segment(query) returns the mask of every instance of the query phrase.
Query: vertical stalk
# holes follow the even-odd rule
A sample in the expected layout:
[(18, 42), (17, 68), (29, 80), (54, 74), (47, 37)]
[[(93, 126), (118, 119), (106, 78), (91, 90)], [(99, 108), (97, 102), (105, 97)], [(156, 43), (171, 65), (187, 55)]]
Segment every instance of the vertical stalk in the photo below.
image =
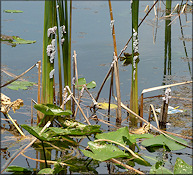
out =
[(59, 98), (58, 96), (59, 100), (59, 105), (63, 104), (62, 103), (62, 77), (61, 62), (61, 57), (60, 50), (61, 52), (60, 47), (60, 37), (59, 39), (60, 28), (58, 20), (57, 21), (57, 46), (58, 60), (58, 66), (59, 80)]
[(111, 98), (113, 87), (113, 69), (110, 71), (112, 71), (111, 76), (110, 86), (109, 95), (109, 100), (108, 113), (108, 122), (110, 119), (110, 110)]
[[(38, 90), (37, 103), (40, 104), (41, 102), (41, 98), (40, 100), (41, 94), (40, 95), (41, 87), (41, 61), (42, 60), (38, 61)], [(41, 114), (38, 110), (37, 112), (37, 126), (39, 124), (41, 116)]]
[[(42, 93), (41, 102), (44, 103), (48, 103), (53, 104), (54, 93), (53, 89), (54, 81), (54, 59), (55, 47), (55, 43), (53, 39), (55, 39), (55, 35), (56, 29), (55, 24), (56, 26), (56, 1), (45, 1), (44, 21), (44, 26), (43, 45), (43, 52), (42, 71)], [(50, 116), (47, 116), (42, 124), (43, 125), (49, 120), (51, 119)]]
[[(139, 59), (138, 56), (138, 20), (139, 1), (140, 0), (136, 0), (132, 2), (132, 75), (131, 88), (130, 105), (130, 109), (136, 113), (138, 114), (139, 113), (138, 110), (138, 66), (137, 59)], [(131, 115), (131, 125), (137, 126), (137, 121), (133, 115)]]
[(50, 35), (52, 36), (48, 37), (48, 29), (54, 27), (55, 22), (54, 22), (56, 19), (56, 6), (55, 1), (45, 1), (45, 5), (44, 22), (44, 27), (43, 46), (43, 54), (42, 73), (42, 103), (53, 103), (53, 78), (50, 78), (50, 73), (54, 68), (54, 63), (52, 63), (50, 62), (50, 58), (47, 54), (47, 46), (50, 45), (52, 40), (55, 36), (56, 35), (52, 34)]
[(48, 168), (46, 157), (45, 149), (44, 146), (43, 141), (41, 141), (43, 149), (43, 151), (45, 162), (45, 167)]
[[(166, 79), (166, 75), (171, 75), (171, 25), (167, 25), (171, 23), (171, 19), (170, 16), (168, 20), (167, 18), (165, 21), (165, 42), (164, 59), (164, 79)], [(166, 15), (169, 15), (171, 12), (171, 5), (172, 1), (170, 0), (166, 0)], [(164, 85), (165, 85), (165, 82), (161, 83)]]
[[(122, 119), (121, 112), (121, 100), (120, 87), (119, 72), (118, 64), (117, 53), (116, 39), (115, 34), (114, 24), (113, 23), (112, 28), (113, 41), (114, 49), (114, 62), (115, 60), (114, 65), (115, 78), (116, 86), (117, 100), (118, 110), (118, 114), (116, 120), (117, 123), (121, 123)], [(109, 3), (109, 8), (110, 12), (111, 24), (114, 20), (113, 21), (113, 16), (111, 2), (110, 0), (108, 1)]]
[[(62, 0), (58, 0), (59, 10), (60, 27), (65, 26), (65, 31), (63, 31), (63, 37), (62, 39), (64, 40), (62, 45), (63, 63), (64, 81), (64, 86), (69, 86), (71, 89), (71, 33), (70, 35), (71, 30), (70, 28), (69, 30), (68, 19), (68, 5), (67, 0), (64, 1), (64, 4)], [(66, 109), (71, 109), (71, 100), (69, 100), (66, 104)], [(70, 4), (70, 14), (71, 16), (72, 8), (72, 1)], [(70, 23), (70, 27), (71, 29), (71, 22)], [(71, 18), (69, 19), (71, 20)]]

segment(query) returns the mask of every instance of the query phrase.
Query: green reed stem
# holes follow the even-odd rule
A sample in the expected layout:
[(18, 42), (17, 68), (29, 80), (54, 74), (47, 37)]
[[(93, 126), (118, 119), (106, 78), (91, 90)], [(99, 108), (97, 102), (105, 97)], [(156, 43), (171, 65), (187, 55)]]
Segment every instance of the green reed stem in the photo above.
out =
[[(138, 43), (139, 45), (138, 38), (138, 18), (139, 4), (139, 0), (136, 0), (132, 2), (132, 35), (133, 33), (132, 40), (132, 75), (131, 88), (130, 105), (130, 109), (136, 113), (138, 114), (139, 113), (138, 110), (138, 64), (136, 60), (137, 59), (136, 56), (138, 52)], [(136, 125), (136, 119), (135, 121), (133, 116), (132, 118), (130, 119), (132, 120), (133, 117), (133, 121), (131, 123), (133, 122), (134, 125)]]
[[(63, 68), (64, 86), (68, 86), (71, 87), (71, 30), (70, 28), (69, 30), (68, 13), (68, 5), (67, 0), (66, 0), (63, 2), (62, 0), (58, 0), (57, 2), (59, 6), (58, 12), (59, 10), (59, 18), (60, 26), (65, 26), (65, 33), (63, 33), (63, 37), (64, 41), (62, 44), (62, 50)], [(71, 20), (72, 8), (72, 2), (70, 2), (70, 27), (71, 29), (71, 24), (72, 24)], [(71, 101), (69, 100), (66, 104), (66, 109), (71, 109)]]
[(50, 73), (52, 69), (53, 71), (54, 65), (54, 63), (51, 63), (50, 60), (49, 56), (47, 54), (47, 47), (50, 43), (51, 45), (52, 38), (53, 40), (55, 36), (52, 33), (50, 37), (48, 37), (47, 32), (48, 34), (48, 29), (54, 27), (56, 19), (56, 6), (55, 1), (45, 1), (45, 5), (44, 20), (44, 26), (43, 45), (43, 53), (42, 72), (42, 103), (53, 103), (53, 78), (50, 78)]

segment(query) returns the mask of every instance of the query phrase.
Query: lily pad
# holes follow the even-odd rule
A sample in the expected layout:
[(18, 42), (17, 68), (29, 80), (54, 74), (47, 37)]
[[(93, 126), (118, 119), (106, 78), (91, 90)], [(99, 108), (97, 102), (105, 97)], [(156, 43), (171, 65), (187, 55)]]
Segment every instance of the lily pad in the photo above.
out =
[(86, 83), (86, 79), (84, 78), (79, 78), (78, 81), (78, 85), (77, 87), (77, 82), (75, 83), (75, 87), (80, 90), (82, 89), (83, 85), (87, 85), (85, 86), (89, 89), (91, 89), (96, 87), (96, 82), (94, 81), (92, 81), (88, 83)]
[(63, 135), (78, 136), (89, 135), (98, 133), (103, 132), (100, 129), (100, 125), (85, 125), (75, 121), (70, 121), (66, 120), (65, 123), (70, 122), (70, 125), (66, 128), (65, 129), (63, 128), (50, 127), (49, 129), (53, 131), (56, 135)]
[[(109, 104), (109, 103), (104, 102), (102, 103), (98, 103), (98, 108), (101, 109), (108, 110)], [(117, 109), (117, 105), (115, 104), (110, 104), (110, 109)]]
[[(146, 147), (162, 146), (164, 145), (168, 147), (171, 150), (179, 150), (184, 148), (186, 147), (180, 144), (175, 141), (168, 138), (162, 134), (160, 135), (159, 135), (153, 138), (144, 140), (141, 144)], [(187, 144), (187, 142), (182, 139), (179, 138), (171, 135), (168, 135), (175, 139), (181, 142), (182, 143)]]
[(57, 106), (52, 104), (36, 104), (35, 103), (34, 108), (46, 115), (52, 115), (57, 116), (66, 115), (64, 116), (68, 115), (70, 115), (73, 113), (69, 110), (64, 110)]
[[(114, 141), (120, 143), (124, 145), (128, 144), (128, 140), (130, 139), (130, 135), (129, 132), (128, 127), (123, 127), (121, 128), (116, 131), (114, 131), (106, 133), (97, 134), (96, 137), (98, 139), (106, 139)], [(129, 144), (131, 144), (130, 142)], [(133, 140), (132, 141), (133, 143)]]
[(27, 90), (29, 86), (33, 86), (35, 83), (34, 82), (22, 81), (14, 81), (14, 82), (7, 86), (7, 88), (14, 90), (20, 90), (18, 89)]
[(192, 174), (192, 166), (187, 164), (185, 161), (179, 158), (177, 158), (174, 166), (174, 174)]
[(119, 157), (129, 157), (130, 155), (122, 151), (122, 150), (115, 146), (111, 144), (106, 144), (96, 143), (92, 141), (88, 142), (88, 145), (91, 150), (91, 151), (84, 150), (80, 150), (84, 153), (85, 156), (90, 157), (96, 160), (103, 161), (110, 160), (108, 159)]
[(23, 13), (23, 11), (19, 10), (4, 10), (5, 13)]
[(137, 137), (138, 139), (143, 138), (151, 138), (155, 137), (151, 134), (130, 134), (128, 128), (129, 127), (123, 127), (121, 128), (120, 128), (116, 131), (114, 131), (106, 133), (97, 134), (96, 137), (98, 139), (106, 139), (121, 143), (121, 144), (126, 145), (132, 145), (133, 143), (137, 143), (136, 142)]
[(20, 44), (31, 44), (37, 42), (34, 40), (25, 40), (19, 37), (15, 36), (13, 36), (13, 39), (16, 41), (11, 43)]

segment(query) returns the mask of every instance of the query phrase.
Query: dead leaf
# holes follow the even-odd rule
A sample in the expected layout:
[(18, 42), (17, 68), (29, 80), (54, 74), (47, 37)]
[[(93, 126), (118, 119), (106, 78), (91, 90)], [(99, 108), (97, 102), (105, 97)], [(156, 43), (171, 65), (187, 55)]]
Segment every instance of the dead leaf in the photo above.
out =
[(144, 134), (149, 132), (150, 130), (150, 123), (147, 124), (149, 125), (145, 124), (141, 127), (132, 131), (130, 131), (131, 133), (136, 134)]
[(17, 101), (11, 102), (11, 99), (2, 93), (1, 94), (1, 112), (5, 114), (7, 114), (12, 107), (12, 109), (15, 113), (15, 110), (19, 109), (22, 105), (23, 107), (23, 101), (24, 100), (20, 99), (15, 100)]

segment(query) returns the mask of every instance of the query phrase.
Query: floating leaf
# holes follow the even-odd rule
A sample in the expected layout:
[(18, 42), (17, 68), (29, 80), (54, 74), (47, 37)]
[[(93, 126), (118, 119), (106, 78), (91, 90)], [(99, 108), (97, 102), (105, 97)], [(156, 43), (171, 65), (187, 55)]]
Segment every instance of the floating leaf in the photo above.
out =
[(132, 139), (137, 139), (146, 138), (151, 139), (149, 138), (154, 138), (154, 135), (150, 134), (130, 134), (130, 137), (132, 137)]
[(12, 165), (14, 166), (10, 166), (4, 170), (7, 172), (32, 172), (35, 170), (32, 168), (26, 168), (18, 166)]
[(34, 82), (24, 81), (16, 81), (12, 82), (10, 85), (6, 86), (10, 89), (15, 90), (23, 89), (24, 90), (28, 89), (29, 86), (33, 86), (35, 83)]
[(96, 143), (92, 141), (91, 141), (87, 143), (89, 144), (88, 145), (91, 150), (91, 151), (84, 150), (80, 150), (84, 153), (85, 156), (90, 157), (96, 160), (103, 161), (108, 160), (112, 158), (121, 157), (129, 157), (129, 154), (126, 153), (122, 151), (122, 150), (115, 146), (111, 144), (104, 144)]
[(19, 10), (4, 10), (5, 13), (23, 13), (23, 11)]
[(192, 174), (192, 166), (187, 164), (185, 161), (179, 158), (177, 158), (174, 166), (174, 174)]
[(31, 44), (37, 42), (34, 40), (35, 41), (29, 40), (25, 40), (19, 37), (15, 36), (13, 36), (13, 39), (16, 41), (11, 43), (20, 44)]
[(77, 87), (77, 82), (75, 82), (75, 87), (80, 90), (81, 90), (84, 84), (85, 84), (88, 89), (95, 88), (96, 86), (96, 82), (94, 81), (89, 82), (87, 85), (86, 80), (85, 78), (79, 78), (78, 81), (78, 85)]
[(57, 106), (52, 104), (36, 104), (35, 103), (34, 108), (46, 115), (53, 115), (57, 116), (66, 115), (64, 116), (68, 115), (70, 115), (73, 113), (69, 110), (64, 110)]
[[(180, 144), (175, 141), (168, 138), (162, 134), (160, 135), (159, 135), (153, 138), (144, 140), (141, 144), (146, 147), (162, 146), (164, 145), (168, 147), (171, 150), (179, 150), (184, 148), (186, 147)], [(187, 142), (182, 139), (179, 138), (174, 136), (168, 135), (171, 137), (182, 143), (187, 144)]]
[(48, 168), (43, 168), (45, 169), (41, 169), (38, 173), (39, 174), (54, 174), (54, 169)]
[(130, 135), (129, 132), (128, 127), (123, 127), (121, 128), (116, 131), (109, 132), (107, 133), (97, 134), (96, 137), (98, 139), (105, 139), (114, 141), (120, 143), (124, 145), (126, 145), (126, 142), (128, 145), (128, 139), (130, 139)]
[(158, 166), (158, 168), (156, 168), (156, 164), (152, 166), (149, 173), (152, 174), (173, 174), (171, 171), (162, 166)]
[(49, 129), (53, 131), (55, 134), (59, 135), (63, 135), (78, 136), (89, 135), (102, 132), (100, 129), (100, 125), (85, 125), (75, 121), (72, 121), (66, 120), (64, 124), (65, 125), (67, 126), (67, 122), (68, 123), (68, 127), (64, 129), (62, 128), (50, 127)]
[[(98, 108), (101, 109), (108, 110), (109, 104), (109, 103), (104, 102), (102, 103), (98, 103)], [(110, 109), (116, 109), (117, 107), (117, 105), (115, 104), (110, 104)]]

